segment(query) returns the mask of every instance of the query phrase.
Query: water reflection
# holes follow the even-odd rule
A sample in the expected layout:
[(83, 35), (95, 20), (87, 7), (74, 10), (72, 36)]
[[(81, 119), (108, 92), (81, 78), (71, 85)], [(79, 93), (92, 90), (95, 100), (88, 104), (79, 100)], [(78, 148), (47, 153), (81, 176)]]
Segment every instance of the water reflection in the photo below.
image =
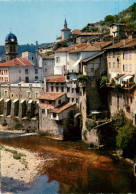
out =
[(81, 142), (61, 142), (52, 140), (37, 136), (30, 136), (28, 137), (23, 137), (10, 139), (10, 143), (7, 139), (2, 139), (1, 142), (8, 145), (15, 147), (21, 148), (25, 148), (38, 153), (40, 158), (44, 161), (42, 168), (39, 172), (39, 176), (32, 184), (24, 186), (24, 187), (14, 191), (14, 193), (30, 193), (38, 194), (41, 193), (87, 193), (106, 192), (110, 193), (117, 192), (117, 193), (121, 192), (125, 193), (132, 192), (136, 192), (136, 180), (133, 174), (131, 166), (122, 160), (115, 160), (110, 157), (108, 157), (101, 152), (101, 153), (94, 151), (87, 150), (89, 146)]
[(58, 193), (59, 189), (59, 183), (57, 181), (53, 181), (49, 182), (48, 180), (48, 176), (47, 175), (43, 175), (43, 176), (38, 177), (32, 184), (24, 186), (25, 187), (20, 188), (13, 192), (15, 194), (15, 193), (19, 194), (17, 193), (22, 194), (46, 194), (44, 193), (49, 194)]

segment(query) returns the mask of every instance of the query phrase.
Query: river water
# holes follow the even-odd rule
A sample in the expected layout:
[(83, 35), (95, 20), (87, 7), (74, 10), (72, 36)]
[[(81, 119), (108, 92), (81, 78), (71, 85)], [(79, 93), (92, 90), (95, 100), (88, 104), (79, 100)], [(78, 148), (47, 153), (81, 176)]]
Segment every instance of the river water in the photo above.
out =
[(22, 187), (14, 189), (12, 193), (33, 194), (42, 194), (65, 193), (116, 193), (132, 193), (136, 192), (136, 179), (133, 174), (133, 170), (132, 166), (123, 160), (116, 159), (111, 156), (105, 152), (102, 152), (89, 149), (89, 146), (80, 141), (74, 142), (62, 141), (58, 141), (45, 138), (37, 135), (33, 136), (26, 136), (22, 137), (15, 136), (11, 138), (5, 138), (4, 134), (1, 134), (2, 139), (0, 140), (3, 144), (19, 148), (24, 148), (33, 152), (37, 152), (39, 156), (43, 162), (43, 167), (39, 170), (39, 174), (36, 178), (31, 184), (23, 185)]

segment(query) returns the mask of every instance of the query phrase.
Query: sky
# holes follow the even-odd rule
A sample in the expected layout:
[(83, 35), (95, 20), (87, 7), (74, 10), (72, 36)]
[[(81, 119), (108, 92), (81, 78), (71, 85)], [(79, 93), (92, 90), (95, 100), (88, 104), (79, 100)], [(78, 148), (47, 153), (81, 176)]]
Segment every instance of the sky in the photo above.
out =
[(6, 36), (10, 31), (16, 35), (18, 40), (18, 44), (24, 44), (31, 43), (35, 44), (36, 40), (39, 43), (44, 43), (55, 42), (56, 37), (61, 35), (61, 30), (64, 25), (64, 20), (66, 16), (68, 26), (71, 30), (76, 29), (81, 29), (89, 23), (93, 23), (98, 21), (103, 20), (106, 15), (113, 15), (127, 8), (135, 2), (135, 0), (0, 0), (0, 45), (4, 45)]

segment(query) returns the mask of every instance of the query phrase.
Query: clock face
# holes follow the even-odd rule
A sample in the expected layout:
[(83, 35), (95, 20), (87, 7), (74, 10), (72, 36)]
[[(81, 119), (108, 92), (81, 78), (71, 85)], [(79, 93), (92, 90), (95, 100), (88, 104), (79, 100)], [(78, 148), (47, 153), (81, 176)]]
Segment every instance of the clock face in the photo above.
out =
[(14, 42), (14, 40), (15, 39), (11, 38), (11, 41)]

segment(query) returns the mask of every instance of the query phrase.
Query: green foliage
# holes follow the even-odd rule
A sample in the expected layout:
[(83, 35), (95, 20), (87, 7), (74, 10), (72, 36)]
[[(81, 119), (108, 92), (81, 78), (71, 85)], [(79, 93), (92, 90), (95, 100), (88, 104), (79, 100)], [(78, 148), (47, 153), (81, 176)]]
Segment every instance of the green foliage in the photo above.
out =
[(132, 21), (135, 21), (136, 19), (136, 3), (135, 3), (131, 6), (130, 10), (131, 14), (130, 20)]
[(78, 81), (81, 82), (87, 82), (88, 78), (86, 75), (81, 74), (79, 75), (78, 76)]
[(108, 78), (106, 76), (102, 76), (101, 79), (100, 84), (100, 88), (106, 87), (106, 83), (108, 83)]
[(21, 156), (19, 154), (15, 154), (14, 153), (13, 158), (17, 160), (21, 159)]
[(105, 23), (108, 23), (106, 24), (111, 25), (114, 21), (114, 16), (110, 15), (107, 15), (104, 19)]
[(96, 122), (93, 120), (89, 120), (89, 118), (86, 122), (86, 126), (89, 131), (90, 131), (90, 129), (94, 128), (96, 126)]
[(122, 110), (118, 111), (120, 112), (115, 113), (112, 117), (112, 121), (113, 127), (116, 131), (120, 129), (119, 128), (126, 124), (126, 120), (127, 122), (124, 111)]
[(132, 139), (133, 135), (136, 131), (136, 127), (135, 127), (132, 125), (124, 125), (123, 127), (119, 128), (117, 137), (116, 138), (116, 143), (118, 148), (123, 150), (128, 146)]
[(17, 154), (17, 151), (16, 150), (12, 150), (8, 148), (4, 148), (6, 149), (4, 150), (14, 154)]
[(59, 41), (61, 42), (57, 42), (55, 45), (54, 50), (56, 50), (63, 47), (67, 47), (68, 46), (66, 41)]

